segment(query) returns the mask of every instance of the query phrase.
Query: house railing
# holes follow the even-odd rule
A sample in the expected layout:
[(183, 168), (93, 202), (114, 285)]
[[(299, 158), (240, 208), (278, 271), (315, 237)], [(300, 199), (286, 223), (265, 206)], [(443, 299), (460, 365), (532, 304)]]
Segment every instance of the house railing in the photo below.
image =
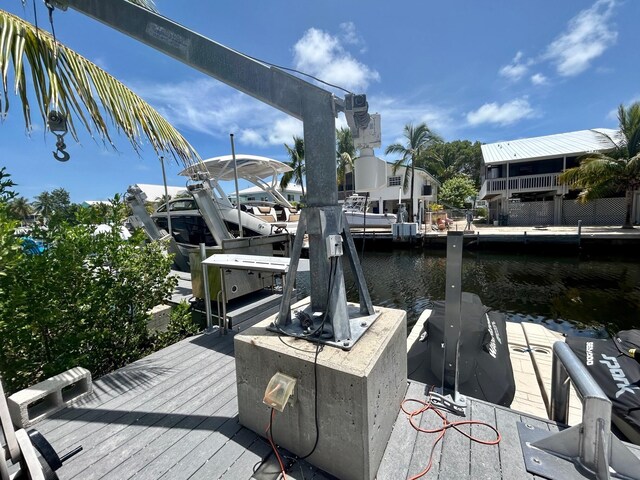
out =
[(564, 187), (558, 182), (558, 177), (561, 173), (552, 173), (548, 174), (522, 176), (507, 178), (488, 179), (484, 181), (480, 193), (481, 199), (490, 194), (506, 193), (507, 189), (511, 193), (515, 193), (550, 190), (561, 189)]

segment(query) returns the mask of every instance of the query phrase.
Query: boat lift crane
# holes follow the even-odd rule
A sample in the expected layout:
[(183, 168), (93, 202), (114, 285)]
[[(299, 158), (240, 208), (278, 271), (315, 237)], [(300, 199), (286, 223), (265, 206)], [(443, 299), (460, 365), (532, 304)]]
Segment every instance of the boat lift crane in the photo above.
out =
[[(340, 111), (344, 112), (354, 137), (363, 137), (371, 125), (366, 95), (347, 94), (343, 100), (332, 93), (292, 75), (242, 54), (188, 29), (158, 14), (124, 0), (48, 0), (49, 3), (65, 11), (69, 7), (101, 22), (295, 118), (303, 122), (305, 148), (306, 174), (308, 179), (307, 206), (302, 212), (291, 256), (290, 270), (285, 286), (281, 308), (273, 328), (291, 335), (304, 337), (308, 328), (293, 322), (291, 314), (291, 297), (305, 232), (309, 234), (310, 280), (310, 296), (309, 317), (317, 318), (317, 311), (331, 325), (333, 334), (326, 342), (349, 350), (377, 317), (374, 310), (349, 229), (338, 203), (337, 178), (335, 163), (335, 119)], [(342, 256), (343, 249), (349, 258), (360, 295), (360, 308), (353, 311), (347, 304), (342, 265), (339, 260), (330, 260)]]

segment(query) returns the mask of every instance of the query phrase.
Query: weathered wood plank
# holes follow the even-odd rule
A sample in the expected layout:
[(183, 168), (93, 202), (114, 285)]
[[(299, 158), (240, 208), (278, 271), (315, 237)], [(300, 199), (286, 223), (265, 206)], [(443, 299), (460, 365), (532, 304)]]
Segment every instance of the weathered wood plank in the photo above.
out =
[[(436, 445), (436, 442), (440, 432), (432, 433), (419, 432), (416, 438), (414, 446), (411, 452), (410, 465), (408, 472), (408, 476), (414, 476), (420, 473), (426, 469), (429, 463), (430, 456), (433, 458), (432, 465), (428, 472), (421, 478), (426, 479), (433, 479), (438, 478), (440, 462), (443, 444), (441, 439)], [(419, 421), (419, 425), (421, 429), (428, 430), (439, 430), (443, 425), (442, 419), (433, 411), (427, 411), (420, 416)], [(425, 401), (428, 400), (428, 394), (422, 386), (423, 395), (419, 398)], [(414, 403), (412, 408), (417, 408), (420, 406)]]
[[(470, 477), (476, 480), (499, 480), (503, 478), (500, 466), (500, 452), (499, 445), (485, 445), (472, 441), (471, 446)], [(470, 404), (471, 420), (483, 422), (496, 427), (496, 421), (495, 408), (491, 405), (474, 399)], [(488, 441), (494, 440), (496, 436), (494, 432), (487, 427), (480, 425), (471, 425), (471, 435), (476, 438)]]
[[(123, 409), (132, 410), (148, 401), (152, 400), (167, 394), (172, 395), (172, 390), (185, 388), (196, 382), (208, 365), (218, 364), (222, 365), (234, 362), (233, 358), (223, 352), (213, 352), (205, 350), (199, 355), (193, 356), (191, 360), (180, 366), (171, 366), (167, 368), (167, 372), (164, 378), (158, 378), (157, 382), (146, 386), (147, 387), (118, 396), (107, 402), (96, 404), (74, 405), (66, 409), (74, 417), (64, 419), (60, 425), (46, 434), (51, 441), (57, 441), (78, 430), (78, 426), (88, 422), (93, 423), (96, 429), (99, 423), (109, 423), (109, 416), (115, 415), (111, 412)], [(46, 420), (46, 424), (51, 422), (58, 423), (58, 419)]]
[[(254, 434), (254, 442), (244, 450), (239, 457), (221, 477), (221, 478), (236, 479), (250, 479), (256, 467), (269, 452), (271, 450), (271, 446), (256, 435)], [(295, 479), (293, 475), (287, 474), (287, 478)]]
[[(236, 395), (235, 384), (231, 384), (205, 404), (193, 411), (184, 415), (177, 414), (164, 423), (160, 423), (151, 427), (132, 443), (139, 449), (107, 474), (110, 478), (127, 479), (137, 473), (143, 472), (152, 460), (161, 456), (182, 438), (201, 426), (207, 418), (221, 416), (217, 413), (225, 406), (229, 404)], [(219, 420), (223, 421), (229, 418), (233, 404), (228, 407), (226, 415)], [(141, 443), (145, 448), (140, 448)]]
[[(181, 381), (183, 373), (212, 355), (212, 350), (204, 346), (197, 346), (187, 350), (185, 355), (169, 361), (148, 362), (144, 359), (129, 366), (103, 377), (94, 383), (94, 393), (82, 401), (76, 403), (71, 407), (38, 424), (38, 429), (44, 434), (48, 434), (61, 427), (71, 420), (75, 420), (87, 413), (84, 408), (94, 408), (102, 407), (112, 409), (127, 402), (128, 400), (138, 398), (142, 392), (147, 392), (154, 388), (158, 391), (174, 386), (171, 381), (176, 383)], [(214, 355), (228, 357), (233, 351), (232, 339), (226, 339), (226, 342), (220, 342), (214, 347), (220, 350), (213, 350)], [(105, 384), (110, 386), (102, 388)], [(55, 433), (58, 437), (62, 435)]]
[[(228, 478), (234, 479), (249, 478), (252, 475), (244, 476), (239, 476), (232, 469), (233, 465), (244, 451), (257, 441), (257, 435), (253, 432), (245, 428), (241, 428), (233, 437), (228, 440), (222, 448), (218, 450), (212, 458), (201, 466), (190, 478), (194, 480), (202, 479), (207, 480), (214, 478)], [(264, 443), (259, 442), (262, 446)]]
[[(439, 465), (438, 478), (443, 479), (453, 479), (460, 480), (470, 478), (471, 440), (453, 428), (449, 428), (446, 433), (442, 441), (441, 455), (438, 460)], [(461, 417), (447, 412), (447, 419), (451, 422), (461, 420), (465, 420), (465, 417)], [(466, 412), (467, 416), (471, 416), (471, 406), (473, 399), (467, 398), (468, 406)], [(469, 433), (471, 428), (467, 425), (457, 427), (463, 431)]]
[[(110, 437), (100, 437), (100, 441), (84, 456), (77, 459), (87, 459), (82, 462), (70, 461), (68, 470), (70, 475), (80, 474), (87, 471), (87, 475), (94, 476), (99, 472), (106, 473), (117, 467), (118, 465), (131, 459), (140, 449), (145, 448), (155, 439), (159, 437), (166, 431), (174, 427), (202, 407), (206, 407), (206, 413), (214, 412), (236, 395), (232, 380), (226, 382), (214, 382), (209, 387), (210, 395), (202, 395), (201, 398), (194, 397), (189, 402), (189, 398), (176, 397), (182, 404), (177, 406), (168, 412), (162, 411), (154, 413), (133, 412), (133, 417), (137, 414), (138, 418), (133, 423), (126, 426)], [(204, 421), (207, 416), (197, 416), (196, 420)], [(126, 478), (116, 476), (112, 478)]]
[[(211, 458), (233, 437), (240, 431), (241, 427), (236, 416), (225, 422), (214, 432), (197, 445), (193, 446), (192, 450), (163, 475), (161, 478), (165, 480), (184, 480), (189, 478), (203, 465)], [(237, 415), (237, 397), (233, 406)]]
[[(198, 446), (212, 435), (226, 432), (223, 427), (228, 424), (236, 425), (237, 405), (235, 396), (228, 403), (224, 405), (213, 415), (206, 418), (203, 422), (180, 438), (167, 450), (162, 454), (150, 459), (143, 469), (137, 473), (136, 478), (143, 480), (154, 480), (159, 478), (180, 462)], [(229, 430), (229, 435), (233, 436), (239, 428), (237, 425), (237, 429)], [(208, 459), (203, 459), (203, 463), (207, 460)], [(194, 468), (199, 468), (199, 464)], [(172, 476), (168, 478), (176, 478)]]
[[(105, 438), (134, 421), (141, 414), (135, 413), (139, 410), (146, 412), (171, 411), (178, 405), (188, 401), (193, 397), (198, 395), (219, 378), (216, 373), (220, 372), (235, 378), (235, 364), (232, 359), (224, 359), (225, 363), (205, 365), (191, 375), (178, 380), (172, 388), (152, 389), (125, 403), (111, 407), (107, 405), (103, 408), (84, 408), (86, 414), (55, 431), (50, 436), (49, 441), (60, 449), (66, 449), (88, 438)], [(133, 420), (130, 419), (132, 411), (134, 416)]]
[(522, 417), (519, 413), (507, 409), (499, 408), (495, 409), (496, 426), (501, 435), (502, 439), (499, 445), (499, 453), (502, 472), (502, 476), (505, 480), (518, 479), (533, 479), (533, 476), (526, 471), (519, 436), (517, 429), (517, 422), (521, 421)]
[[(377, 477), (381, 479), (390, 478), (405, 478), (409, 469), (411, 454), (416, 438), (418, 432), (414, 429), (410, 425), (406, 415), (401, 410), (396, 420), (377, 474)], [(410, 382), (404, 398), (424, 398), (424, 385), (413, 382)]]

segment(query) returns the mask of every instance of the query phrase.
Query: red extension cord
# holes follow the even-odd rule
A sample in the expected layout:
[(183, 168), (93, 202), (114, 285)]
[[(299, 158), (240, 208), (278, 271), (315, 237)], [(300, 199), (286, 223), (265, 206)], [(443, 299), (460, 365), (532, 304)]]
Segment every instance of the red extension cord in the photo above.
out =
[[(478, 421), (468, 420), (449, 422), (446, 417), (446, 415), (437, 408), (432, 405), (430, 401), (426, 401), (415, 399), (405, 399), (401, 405), (401, 409), (408, 417), (409, 421), (413, 428), (419, 432), (428, 433), (439, 433), (431, 449), (429, 457), (429, 461), (425, 469), (417, 475), (411, 477), (410, 480), (415, 480), (425, 475), (431, 469), (433, 461), (433, 454), (438, 443), (444, 436), (447, 429), (453, 428), (471, 440), (480, 444), (487, 445), (497, 445), (501, 440), (501, 436), (497, 429), (488, 423)], [(424, 429), (414, 423), (414, 418), (428, 411), (434, 411), (442, 420), (442, 426), (434, 429)], [(496, 440), (483, 440), (472, 436), (458, 428), (463, 425), (479, 425), (487, 427), (495, 432), (496, 436)], [(405, 407), (406, 402), (414, 402), (420, 405), (416, 410), (408, 411)]]

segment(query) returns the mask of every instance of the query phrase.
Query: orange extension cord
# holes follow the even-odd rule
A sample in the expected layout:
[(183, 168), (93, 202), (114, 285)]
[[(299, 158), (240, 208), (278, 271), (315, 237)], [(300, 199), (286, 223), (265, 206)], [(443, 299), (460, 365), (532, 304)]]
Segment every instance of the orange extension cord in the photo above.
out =
[[(410, 480), (415, 480), (425, 475), (431, 469), (433, 461), (433, 454), (438, 443), (444, 436), (447, 429), (453, 428), (471, 440), (480, 444), (487, 445), (497, 445), (501, 440), (501, 436), (497, 429), (488, 423), (478, 421), (468, 420), (449, 422), (446, 417), (446, 415), (437, 408), (432, 405), (430, 401), (426, 402), (422, 400), (414, 399), (405, 399), (401, 405), (401, 409), (408, 417), (409, 421), (413, 428), (419, 432), (428, 433), (439, 433), (431, 449), (427, 466), (422, 472), (410, 478)], [(428, 411), (434, 411), (442, 420), (442, 427), (433, 429), (424, 429), (414, 423), (414, 418)], [(495, 432), (496, 436), (496, 440), (483, 440), (472, 436), (458, 428), (463, 425), (479, 425), (487, 427)], [(420, 405), (416, 410), (409, 411), (405, 407), (406, 402), (414, 402)]]
[(266, 429), (265, 433), (274, 452), (278, 461), (281, 471), (283, 478), (283, 480), (287, 479), (284, 466), (278, 451), (273, 441), (272, 432), (272, 426), (273, 420), (275, 413), (275, 409), (271, 408), (270, 422)]

